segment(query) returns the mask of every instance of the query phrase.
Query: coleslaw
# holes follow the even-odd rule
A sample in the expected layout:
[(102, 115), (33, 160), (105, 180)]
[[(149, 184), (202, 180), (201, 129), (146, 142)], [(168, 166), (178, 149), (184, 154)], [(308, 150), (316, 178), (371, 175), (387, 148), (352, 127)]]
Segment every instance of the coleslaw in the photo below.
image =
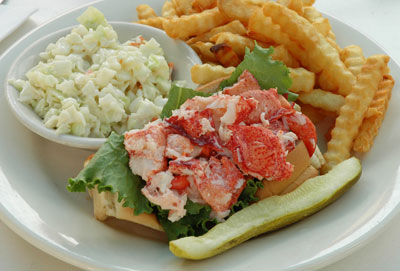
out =
[(55, 43), (49, 44), (44, 52), (40, 54), (41, 61), (26, 73), (26, 79), (10, 80), (10, 84), (20, 91), (20, 101), (32, 107), (47, 128), (56, 129), (56, 134), (69, 134), (86, 137), (107, 137), (113, 131), (120, 133), (136, 128), (142, 128), (145, 124), (159, 116), (166, 101), (171, 84), (170, 75), (170, 68), (164, 56), (163, 50), (155, 39), (145, 40), (140, 36), (122, 43), (118, 42), (118, 35), (108, 23), (101, 12), (91, 7), (77, 20), (82, 24), (72, 29), (71, 33), (61, 38)]

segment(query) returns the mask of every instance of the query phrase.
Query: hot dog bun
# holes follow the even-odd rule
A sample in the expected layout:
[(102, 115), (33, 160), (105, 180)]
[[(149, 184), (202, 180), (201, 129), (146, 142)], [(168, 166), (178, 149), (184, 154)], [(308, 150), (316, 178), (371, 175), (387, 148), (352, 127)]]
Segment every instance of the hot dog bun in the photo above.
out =
[(146, 214), (134, 215), (133, 209), (128, 207), (123, 207), (123, 202), (118, 202), (118, 198), (116, 193), (106, 192), (99, 193), (97, 189), (90, 189), (89, 193), (93, 200), (94, 214), (96, 218), (101, 221), (105, 220), (109, 217), (115, 217), (115, 218), (129, 221), (137, 223), (151, 228), (156, 230), (163, 231), (162, 227), (154, 214)]

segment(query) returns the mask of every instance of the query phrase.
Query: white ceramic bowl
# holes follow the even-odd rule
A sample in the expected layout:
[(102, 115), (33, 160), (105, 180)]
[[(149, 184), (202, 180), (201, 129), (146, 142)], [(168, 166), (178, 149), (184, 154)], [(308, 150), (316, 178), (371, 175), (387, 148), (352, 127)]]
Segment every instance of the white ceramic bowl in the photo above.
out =
[[(44, 51), (49, 43), (55, 42), (60, 38), (68, 34), (74, 26), (71, 26), (52, 33), (39, 39), (24, 50), (12, 64), (5, 83), (5, 87), (7, 100), (13, 112), (19, 120), (28, 128), (37, 134), (49, 140), (69, 146), (88, 149), (98, 149), (104, 142), (106, 138), (96, 138), (82, 137), (64, 134), (58, 135), (54, 129), (50, 129), (45, 127), (40, 117), (35, 113), (31, 107), (18, 101), (19, 93), (15, 88), (6, 82), (10, 79), (16, 79), (25, 78), (26, 72), (37, 64), (40, 60), (39, 53)], [(197, 86), (191, 81), (190, 68), (196, 64), (201, 64), (201, 61), (195, 52), (185, 43), (181, 41), (172, 39), (167, 36), (165, 32), (155, 28), (144, 25), (122, 22), (109, 22), (117, 33), (120, 43), (142, 34), (145, 39), (155, 38), (163, 49), (168, 62), (174, 63), (174, 67), (173, 80), (186, 80), (189, 86), (193, 88)]]

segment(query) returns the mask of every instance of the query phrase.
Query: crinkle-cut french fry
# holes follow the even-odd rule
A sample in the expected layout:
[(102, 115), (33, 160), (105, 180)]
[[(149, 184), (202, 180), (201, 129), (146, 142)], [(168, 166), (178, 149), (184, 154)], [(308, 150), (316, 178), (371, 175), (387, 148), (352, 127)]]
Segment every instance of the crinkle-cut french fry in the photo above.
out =
[(265, 2), (270, 1), (268, 0), (244, 0), (250, 5), (252, 5), (261, 7)]
[(307, 12), (309, 12), (309, 17), (307, 18), (314, 26), (326, 39), (329, 44), (333, 47), (340, 53), (341, 49), (339, 45), (336, 42), (336, 36), (332, 30), (331, 27), (330, 23), (328, 19), (323, 17), (321, 13), (319, 13), (319, 11), (313, 7), (309, 7), (305, 8), (305, 14), (308, 8)]
[(330, 75), (329, 74), (329, 73), (324, 70), (319, 74), (317, 78), (318, 86), (322, 89), (326, 90), (327, 91), (336, 92), (337, 90), (337, 86)]
[[(328, 37), (326, 37), (326, 41), (335, 49), (336, 49), (337, 52), (340, 53), (341, 49), (339, 45), (337, 44), (335, 40), (329, 37), (329, 33), (328, 32)], [(330, 31), (330, 32), (334, 33), (331, 31)]]
[(368, 110), (369, 114), (365, 117), (353, 145), (353, 150), (360, 152), (368, 152), (372, 146), (374, 139), (377, 135), (385, 115), (391, 95), (391, 92), (394, 85), (394, 79), (389, 75), (385, 75), (383, 80), (380, 82), (378, 90), (375, 94), (374, 98)]
[(331, 29), (326, 37), (327, 40), (331, 45), (333, 47), (340, 53), (341, 49), (339, 45), (336, 42), (336, 36), (332, 30)]
[(196, 52), (200, 57), (202, 60), (214, 62), (218, 62), (217, 58), (215, 57), (214, 53), (211, 52), (210, 48), (216, 44), (209, 42), (197, 42), (191, 45), (190, 45)]
[(350, 152), (354, 140), (358, 133), (360, 126), (378, 88), (379, 84), (383, 77), (383, 71), (389, 60), (389, 57), (384, 55), (376, 55), (370, 57), (366, 60), (366, 64), (362, 68), (361, 72), (357, 77), (357, 81), (350, 94), (346, 96), (345, 103), (340, 109), (339, 115), (336, 119), (335, 126), (331, 133), (332, 137), (327, 146), (327, 151), (324, 155), (326, 163), (322, 169), (325, 173), (331, 169), (335, 165), (346, 159), (350, 156)]
[(229, 32), (222, 32), (217, 34), (210, 38), (210, 41), (214, 42), (216, 44), (224, 43), (230, 46), (241, 59), (244, 56), (246, 47), (247, 47), (251, 50), (253, 50), (255, 46), (255, 44), (254, 40), (237, 34), (233, 34)]
[(303, 68), (289, 68), (290, 73), (289, 74), (289, 75), (292, 80), (292, 85), (290, 88), (291, 91), (296, 92), (309, 92), (313, 90), (315, 82), (315, 74)]
[(345, 99), (343, 96), (319, 89), (315, 89), (309, 92), (303, 92), (299, 93), (299, 97), (298, 98), (302, 103), (311, 105), (311, 106), (322, 109), (326, 111), (335, 112), (339, 112), (340, 108), (344, 105)]
[(304, 11), (303, 10), (303, 4), (302, 0), (277, 0), (276, 2), (287, 7), (292, 10), (297, 11), (295, 12), (301, 16), (303, 16)]
[(141, 4), (136, 7), (137, 15), (137, 16), (139, 20), (143, 19), (147, 19), (155, 17), (157, 17), (157, 15), (154, 10), (153, 8), (146, 4)]
[(327, 35), (327, 38), (329, 38), (333, 40), (334, 41), (336, 41), (336, 36), (332, 30), (330, 30)]
[(228, 67), (226, 68), (219, 65), (214, 66), (209, 64), (195, 64), (191, 69), (191, 73), (192, 81), (197, 84), (203, 85), (208, 83), (219, 78), (229, 76), (232, 74), (235, 69), (234, 67)]
[(217, 6), (217, 0), (193, 0), (192, 3), (192, 8), (197, 12), (201, 12), (205, 10), (213, 8)]
[(247, 24), (252, 13), (262, 5), (265, 1), (256, 1), (236, 0), (219, 0), (218, 2), (218, 6), (219, 10), (232, 20), (240, 20), (242, 23)]
[[(250, 31), (250, 27), (248, 33), (247, 31), (247, 36), (257, 41), (257, 42), (261, 42), (260, 41), (266, 44), (270, 44), (270, 45), (275, 47), (276, 45), (275, 41), (271, 38), (266, 35), (265, 34), (265, 33)], [(259, 27), (262, 25), (270, 25), (261, 23), (259, 25), (257, 20), (257, 23), (252, 23), (252, 25), (251, 25), (254, 31), (255, 30), (258, 31), (258, 29), (254, 29)], [(261, 12), (262, 14), (262, 11), (258, 10), (254, 13), (258, 13)], [(250, 22), (252, 21), (250, 18), (248, 27), (250, 26)]]
[(162, 12), (161, 10), (162, 17), (177, 17), (178, 15), (177, 11), (173, 3), (169, 1), (165, 1), (162, 7)]
[[(291, 39), (301, 45), (305, 50), (306, 55), (309, 61), (305, 63), (300, 59), (304, 67), (316, 73), (323, 71), (326, 71), (327, 75), (335, 84), (340, 94), (347, 95), (351, 90), (352, 86), (355, 82), (355, 77), (347, 68), (340, 59), (338, 51), (328, 43), (326, 39), (315, 29), (311, 23), (304, 18), (300, 16), (295, 12), (285, 7), (274, 2), (267, 2), (263, 7), (264, 15), (271, 17), (273, 22), (280, 25), (282, 30), (289, 35)], [(291, 49), (288, 45), (287, 47), (291, 52)]]
[(192, 0), (172, 0), (172, 2), (177, 12), (178, 16), (187, 15), (193, 14), (195, 12), (192, 8)]
[[(322, 16), (322, 15), (315, 7), (311, 6), (304, 6), (304, 11), (303, 17), (307, 19), (308, 21), (312, 23), (319, 20)], [(302, 4), (304, 5), (304, 3)]]
[(273, 60), (278, 60), (283, 62), (287, 67), (292, 68), (299, 68), (300, 66), (299, 62), (295, 59), (285, 47), (284, 45), (274, 46), (274, 51), (272, 55), (271, 56)]
[(308, 66), (308, 59), (304, 50), (285, 33), (284, 33), (279, 25), (273, 23), (271, 18), (264, 15), (262, 9), (257, 9), (252, 15), (249, 20), (248, 29), (248, 36), (257, 40), (262, 41), (266, 43), (274, 43), (284, 45), (285, 47), (295, 59), (299, 60), (304, 66)]
[(229, 45), (223, 43), (221, 44), (217, 44), (210, 48), (211, 52), (213, 52), (218, 61), (225, 67), (231, 67), (231, 66), (235, 67), (239, 65), (241, 61), (239, 57), (235, 52)]
[(365, 63), (365, 58), (362, 50), (359, 46), (355, 45), (350, 45), (346, 47), (345, 47), (341, 50), (340, 55), (341, 59), (343, 62), (352, 73), (356, 76), (361, 72), (361, 68)]
[(376, 92), (372, 102), (371, 103), (365, 116), (365, 118), (378, 117), (383, 116), (385, 113), (387, 109), (388, 103), (391, 97), (391, 89), (393, 88), (394, 84), (394, 80), (392, 76), (390, 74), (390, 69), (386, 66), (383, 71), (384, 77), (383, 75), (383, 80), (381, 81), (377, 92)]
[(314, 4), (315, 0), (302, 0), (303, 4), (304, 7), (311, 6)]
[(323, 18), (322, 20), (315, 22), (312, 23), (312, 24), (317, 30), (319, 32), (326, 38), (330, 30), (330, 26), (329, 21), (327, 18)]
[(247, 30), (243, 24), (238, 20), (235, 20), (227, 24), (214, 28), (211, 30), (205, 33), (201, 34), (186, 41), (189, 45), (199, 41), (204, 42), (208, 42), (212, 36), (222, 32), (230, 32), (234, 34), (245, 35), (247, 32)]
[(170, 18), (163, 22), (163, 27), (165, 31), (170, 37), (185, 40), (190, 37), (204, 33), (216, 27), (228, 22), (228, 18), (223, 15), (217, 8), (212, 9), (204, 11), (203, 12), (190, 15), (185, 15), (178, 18)]
[(137, 23), (147, 25), (161, 29), (163, 29), (163, 23), (166, 21), (168, 21), (168, 18), (162, 17), (154, 17), (152, 18), (144, 19), (136, 21), (135, 23)]
[(315, 8), (311, 6), (309, 7), (304, 7), (304, 12), (303, 17), (313, 24), (313, 25), (322, 35), (326, 37), (331, 29), (331, 27), (328, 19), (323, 17), (321, 13)]

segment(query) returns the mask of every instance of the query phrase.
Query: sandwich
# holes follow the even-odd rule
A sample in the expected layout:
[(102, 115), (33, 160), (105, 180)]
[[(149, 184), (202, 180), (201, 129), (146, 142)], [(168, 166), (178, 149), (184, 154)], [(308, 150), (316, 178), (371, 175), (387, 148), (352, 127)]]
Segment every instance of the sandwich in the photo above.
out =
[(110, 217), (131, 221), (166, 233), (170, 241), (188, 236), (198, 236), (205, 233), (214, 226), (227, 220), (234, 213), (240, 211), (245, 212), (248, 206), (267, 197), (289, 193), (309, 178), (319, 175), (319, 170), (324, 162), (317, 146), (316, 127), (297, 107), (293, 101), (295, 94), (289, 92), (290, 81), (288, 69), (280, 62), (271, 60), (272, 48), (264, 49), (256, 46), (252, 53), (247, 51), (244, 60), (230, 77), (218, 80), (194, 90), (173, 86), (159, 119), (149, 123), (142, 129), (135, 129), (120, 135), (113, 133), (99, 151), (86, 160), (84, 169), (76, 177), (69, 180), (68, 190), (74, 192), (88, 191), (93, 200), (95, 218), (102, 221)]

